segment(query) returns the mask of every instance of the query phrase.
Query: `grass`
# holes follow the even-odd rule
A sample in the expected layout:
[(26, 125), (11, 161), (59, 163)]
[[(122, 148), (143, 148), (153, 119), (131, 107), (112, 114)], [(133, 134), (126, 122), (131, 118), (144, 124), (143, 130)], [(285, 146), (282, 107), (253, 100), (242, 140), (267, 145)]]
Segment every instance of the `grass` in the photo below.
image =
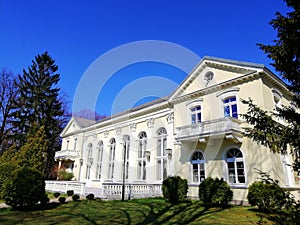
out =
[(86, 200), (74, 202), (72, 201), (64, 204), (54, 203), (49, 203), (44, 209), (39, 206), (36, 210), (20, 211), (12, 211), (8, 208), (0, 209), (0, 224), (78, 224), (82, 225), (87, 224), (177, 224), (202, 224), (206, 225), (211, 224), (237, 225), (258, 224), (276, 224), (276, 218), (269, 215), (256, 212), (252, 207), (233, 206), (225, 209), (216, 208), (206, 209), (197, 201), (181, 203), (173, 206), (162, 199), (140, 199), (138, 200), (132, 200), (123, 202), (119, 201), (90, 201)]

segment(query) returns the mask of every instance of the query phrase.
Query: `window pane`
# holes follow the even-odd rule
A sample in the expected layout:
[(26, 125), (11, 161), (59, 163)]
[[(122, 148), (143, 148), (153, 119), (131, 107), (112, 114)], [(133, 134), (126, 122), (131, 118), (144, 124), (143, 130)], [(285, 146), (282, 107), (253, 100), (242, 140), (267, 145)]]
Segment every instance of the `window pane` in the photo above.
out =
[(232, 106), (232, 117), (234, 118), (238, 118), (237, 105), (235, 104), (233, 105)]
[(196, 115), (194, 114), (191, 115), (192, 123), (193, 124), (197, 123), (196, 122)]
[(227, 104), (227, 106), (224, 106), (224, 116), (226, 117), (230, 117), (230, 108)]
[(197, 117), (197, 122), (200, 123), (201, 121), (201, 113), (198, 113), (197, 115), (198, 119)]

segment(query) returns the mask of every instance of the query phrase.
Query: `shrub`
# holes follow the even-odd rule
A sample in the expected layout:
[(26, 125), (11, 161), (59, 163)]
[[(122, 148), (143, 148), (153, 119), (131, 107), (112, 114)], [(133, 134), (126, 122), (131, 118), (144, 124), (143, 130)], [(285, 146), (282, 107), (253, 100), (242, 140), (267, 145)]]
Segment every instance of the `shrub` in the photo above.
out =
[(94, 194), (90, 193), (92, 194), (88, 194), (86, 197), (87, 200), (94, 200)]
[(164, 198), (168, 201), (173, 204), (177, 204), (178, 202), (186, 200), (187, 190), (188, 192), (188, 187), (187, 180), (182, 178), (178, 176), (172, 176), (174, 177), (169, 177), (164, 180), (162, 186), (162, 190)]
[(58, 198), (59, 202), (61, 203), (65, 203), (66, 199), (66, 198), (62, 196)]
[(58, 198), (60, 195), (60, 193), (58, 192), (56, 192), (52, 195), (56, 198)]
[(45, 182), (43, 174), (36, 169), (32, 168), (21, 167), (23, 168), (16, 169), (11, 175), (11, 177), (6, 180), (3, 186), (3, 197), (6, 204), (11, 206), (14, 209), (18, 207), (29, 207), (34, 205), (43, 200), (45, 193)]
[(76, 201), (80, 199), (80, 196), (76, 194), (72, 196), (73, 201)]
[(73, 174), (68, 172), (63, 169), (62, 169), (58, 171), (58, 180), (68, 181), (72, 180), (73, 176)]
[(279, 187), (279, 185), (275, 183), (266, 183), (262, 181), (258, 181), (253, 183), (249, 186), (248, 194), (247, 198), (249, 203), (253, 206), (257, 206), (260, 211), (267, 212), (275, 212), (279, 210), (286, 204), (289, 202), (289, 197), (285, 191)]
[(228, 184), (222, 179), (217, 178), (215, 179), (209, 177), (202, 181), (199, 185), (199, 198), (203, 203), (206, 207), (216, 206), (220, 206), (223, 207), (227, 206), (232, 199), (233, 197), (233, 193)]
[(70, 196), (74, 195), (74, 191), (72, 190), (67, 190), (67, 192), (66, 192), (68, 196)]
[(42, 198), (40, 202), (42, 202), (40, 203), (44, 205), (50, 202), (50, 199), (47, 195), (46, 193), (43, 198)]
[(0, 164), (0, 200), (3, 196), (2, 195), (3, 186), (5, 182), (8, 178), (10, 178), (11, 175), (14, 170), (18, 168), (17, 167), (16, 165), (11, 163), (12, 162), (5, 162)]

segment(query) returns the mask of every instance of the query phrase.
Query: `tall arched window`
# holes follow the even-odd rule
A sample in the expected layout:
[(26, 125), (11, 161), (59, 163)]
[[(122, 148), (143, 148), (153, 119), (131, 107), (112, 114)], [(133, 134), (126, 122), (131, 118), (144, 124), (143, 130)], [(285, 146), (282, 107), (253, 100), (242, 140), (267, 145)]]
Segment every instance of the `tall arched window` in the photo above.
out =
[(101, 141), (99, 141), (98, 146), (97, 164), (96, 177), (96, 179), (100, 179), (101, 177), (102, 164), (103, 154), (103, 142)]
[(237, 148), (233, 148), (229, 150), (228, 150), (226, 154), (226, 160), (227, 164), (228, 172), (229, 183), (237, 183), (237, 184), (241, 183), (245, 183), (245, 178), (244, 163), (243, 156), (242, 152), (238, 149)]
[(86, 175), (86, 179), (90, 179), (90, 175), (92, 163), (93, 163), (92, 152), (92, 146), (91, 142), (88, 146), (88, 151), (87, 160)]
[(109, 179), (113, 179), (114, 177), (113, 178), (114, 172), (114, 166), (115, 156), (115, 152), (116, 142), (114, 138), (112, 138), (109, 143), (109, 154), (108, 171), (108, 177)]
[(138, 155), (137, 166), (138, 171), (137, 172), (137, 179), (140, 180), (146, 180), (146, 167), (145, 169), (146, 163), (146, 153), (145, 155), (147, 144), (147, 136), (146, 132), (141, 132), (138, 137), (139, 139)]
[(191, 158), (192, 172), (192, 182), (195, 183), (199, 183), (205, 179), (205, 161), (203, 153), (199, 151), (195, 151), (192, 156)]
[(167, 142), (167, 132), (165, 128), (160, 128), (157, 133), (157, 145), (156, 164), (156, 179), (159, 180), (164, 180), (167, 176), (167, 158), (166, 154)]
[[(125, 135), (123, 138), (124, 145), (123, 146), (123, 152), (122, 159), (124, 159), (124, 154), (126, 154), (125, 157), (125, 161), (122, 163), (125, 163), (125, 179), (128, 179), (129, 162), (129, 158), (130, 144), (130, 137), (129, 135)], [(122, 174), (123, 176), (123, 171), (124, 167), (122, 169)]]

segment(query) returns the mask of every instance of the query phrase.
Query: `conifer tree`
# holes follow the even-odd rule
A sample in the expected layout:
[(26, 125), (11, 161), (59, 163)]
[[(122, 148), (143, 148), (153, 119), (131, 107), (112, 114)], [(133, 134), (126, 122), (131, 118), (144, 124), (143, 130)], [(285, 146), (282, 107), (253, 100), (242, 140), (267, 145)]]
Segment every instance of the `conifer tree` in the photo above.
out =
[(60, 79), (60, 75), (58, 72), (58, 67), (46, 51), (45, 53), (36, 56), (31, 65), (27, 70), (23, 70), (23, 74), (18, 76), (18, 82), (19, 94), (14, 105), (15, 109), (14, 116), (15, 139), (19, 147), (25, 143), (27, 134), (31, 129), (36, 130), (40, 127), (44, 126), (45, 137), (48, 143), (46, 154), (47, 158), (46, 173), (50, 175), (50, 170), (54, 163), (54, 154), (57, 149), (58, 151), (60, 146), (59, 141), (59, 135), (62, 129), (64, 112), (62, 106), (62, 102), (60, 101), (59, 94), (60, 89), (57, 86)]
[[(276, 70), (281, 75), (283, 79), (287, 81), (289, 90), (293, 93), (293, 106), (287, 106), (280, 108), (276, 108), (276, 111), (272, 113), (266, 112), (257, 107), (252, 100), (244, 100), (243, 102), (249, 106), (247, 114), (241, 115), (254, 127), (246, 130), (247, 135), (256, 141), (270, 148), (272, 152), (283, 153), (288, 153), (289, 148), (294, 159), (294, 169), (300, 173), (300, 117), (299, 113), (300, 103), (300, 28), (300, 0), (285, 0), (287, 6), (291, 8), (291, 11), (285, 16), (277, 12), (275, 17), (270, 23), (277, 32), (277, 39), (273, 41), (274, 45), (270, 45), (258, 44), (259, 46), (273, 62), (272, 64)], [(273, 120), (274, 116), (282, 118), (286, 122), (286, 126), (282, 126)]]

